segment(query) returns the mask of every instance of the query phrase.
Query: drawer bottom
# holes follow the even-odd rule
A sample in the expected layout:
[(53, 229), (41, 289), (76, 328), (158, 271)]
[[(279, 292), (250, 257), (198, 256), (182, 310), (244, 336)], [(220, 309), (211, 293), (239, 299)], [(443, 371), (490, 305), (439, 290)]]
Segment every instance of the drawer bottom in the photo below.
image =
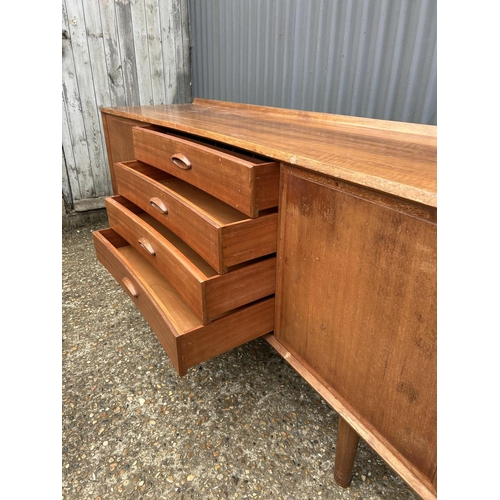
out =
[(203, 325), (199, 318), (195, 315), (168, 281), (124, 239), (111, 228), (93, 232), (94, 243), (97, 258), (124, 289), (152, 328), (180, 376), (186, 374), (189, 368), (256, 338), (271, 332), (274, 328), (274, 296), (266, 298), (247, 306), (236, 309), (219, 317), (207, 325)]

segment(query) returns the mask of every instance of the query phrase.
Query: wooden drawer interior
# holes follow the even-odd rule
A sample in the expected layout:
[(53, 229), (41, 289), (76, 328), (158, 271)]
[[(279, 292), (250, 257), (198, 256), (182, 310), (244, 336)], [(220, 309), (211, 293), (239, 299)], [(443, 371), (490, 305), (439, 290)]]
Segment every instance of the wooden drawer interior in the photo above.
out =
[(237, 309), (228, 314), (223, 315), (208, 325), (203, 325), (171, 284), (124, 239), (111, 228), (100, 231), (95, 231), (93, 235), (97, 258), (124, 289), (148, 322), (180, 375), (184, 375), (189, 368), (273, 330), (274, 326), (274, 297), (267, 298)]
[(279, 163), (243, 155), (218, 147), (180, 136), (170, 132), (168, 133), (150, 128), (134, 127), (133, 131), (135, 159), (142, 161), (170, 173), (183, 180), (202, 189), (252, 218), (258, 217), (259, 211), (278, 206), (279, 194)]
[(259, 218), (253, 219), (207, 193), (150, 165), (135, 160), (115, 164), (115, 175), (119, 193), (131, 201), (171, 230), (199, 254), (220, 274), (227, 272), (229, 267), (276, 252), (278, 214), (276, 207), (263, 212)]
[(204, 324), (233, 309), (270, 295), (274, 294), (275, 288), (276, 258), (274, 255), (231, 267), (228, 273), (219, 274), (183, 241), (167, 228), (140, 208), (121, 196), (117, 196), (105, 199), (110, 227), (124, 238), (151, 264), (169, 281)]

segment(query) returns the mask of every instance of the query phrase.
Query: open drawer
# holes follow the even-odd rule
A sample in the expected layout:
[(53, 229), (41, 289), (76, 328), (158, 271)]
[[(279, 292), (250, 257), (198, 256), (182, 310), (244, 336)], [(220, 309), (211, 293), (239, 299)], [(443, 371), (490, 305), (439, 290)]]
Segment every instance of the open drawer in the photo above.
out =
[(255, 219), (249, 218), (244, 214), (207, 193), (165, 172), (145, 163), (135, 160), (115, 164), (115, 178), (119, 194), (131, 201), (160, 222), (183, 240), (219, 273), (226, 273), (229, 267), (276, 252), (278, 215), (276, 208), (271, 209)]
[(134, 152), (135, 158), (165, 171), (189, 183), (202, 189), (252, 218), (256, 218), (261, 210), (277, 206), (279, 195), (279, 163), (261, 159), (238, 153), (193, 139), (149, 128), (133, 127)]
[(143, 210), (121, 196), (106, 198), (107, 213), (110, 226), (125, 239), (151, 264), (162, 274), (177, 291), (200, 319), (203, 324), (207, 324), (220, 315), (275, 293), (276, 259), (274, 255), (230, 268), (229, 273), (219, 274), (183, 241), (167, 228)]
[(221, 316), (208, 325), (202, 325), (200, 321), (168, 281), (113, 229), (106, 229), (93, 233), (94, 242), (97, 258), (120, 284), (146, 319), (180, 375), (186, 374), (189, 368), (240, 345), (272, 331), (274, 327), (274, 297), (264, 299)]

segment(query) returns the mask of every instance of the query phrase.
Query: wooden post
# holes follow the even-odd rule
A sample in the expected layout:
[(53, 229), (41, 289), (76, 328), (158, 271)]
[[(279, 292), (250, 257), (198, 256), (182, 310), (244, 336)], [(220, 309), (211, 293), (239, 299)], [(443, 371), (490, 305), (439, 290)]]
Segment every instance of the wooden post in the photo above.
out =
[(346, 421), (346, 420), (339, 416), (338, 430), (337, 435), (337, 442), (334, 469), (334, 478), (338, 485), (345, 488), (350, 485), (353, 466), (359, 440), (359, 436)]

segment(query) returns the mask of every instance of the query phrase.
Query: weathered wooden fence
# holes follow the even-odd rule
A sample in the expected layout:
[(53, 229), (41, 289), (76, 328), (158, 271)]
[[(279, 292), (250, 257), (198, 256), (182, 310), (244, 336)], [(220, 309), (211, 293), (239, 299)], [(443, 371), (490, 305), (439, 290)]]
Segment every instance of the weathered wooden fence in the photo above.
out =
[(189, 29), (187, 0), (62, 0), (62, 191), (66, 210), (85, 211), (103, 207), (105, 197), (112, 193), (103, 131), (99, 107), (191, 102), (191, 88), (189, 46)]

